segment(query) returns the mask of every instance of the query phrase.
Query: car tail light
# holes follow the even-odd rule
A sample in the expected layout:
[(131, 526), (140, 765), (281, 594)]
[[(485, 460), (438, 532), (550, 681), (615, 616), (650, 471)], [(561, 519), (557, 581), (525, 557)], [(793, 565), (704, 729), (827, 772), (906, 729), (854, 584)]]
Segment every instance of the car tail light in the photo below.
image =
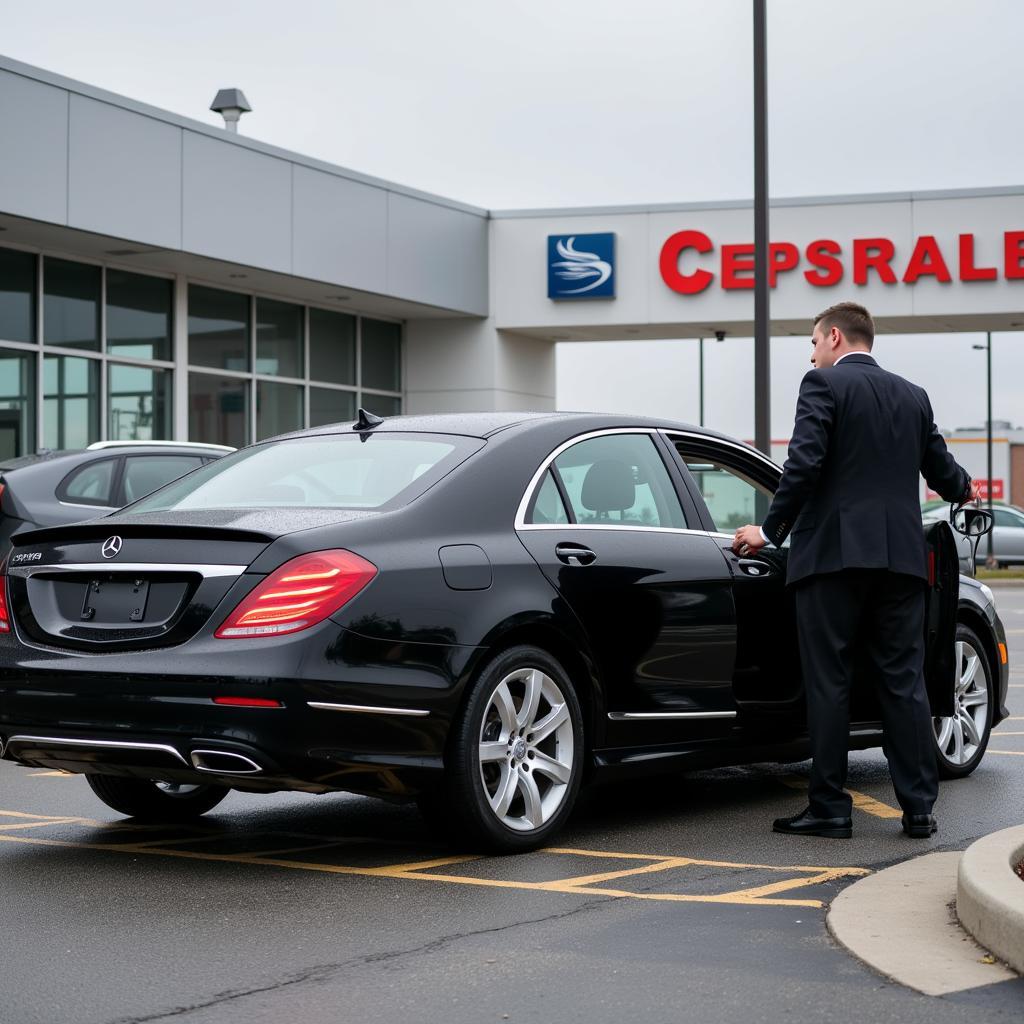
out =
[(0, 569), (0, 633), (5, 633), (10, 632), (10, 617), (8, 609), (7, 596), (7, 586), (6, 563)]
[(299, 556), (281, 566), (256, 586), (239, 604), (215, 632), (216, 638), (240, 638), (283, 635), (309, 628), (332, 615), (367, 585), (377, 573), (377, 567), (350, 551), (330, 550)]

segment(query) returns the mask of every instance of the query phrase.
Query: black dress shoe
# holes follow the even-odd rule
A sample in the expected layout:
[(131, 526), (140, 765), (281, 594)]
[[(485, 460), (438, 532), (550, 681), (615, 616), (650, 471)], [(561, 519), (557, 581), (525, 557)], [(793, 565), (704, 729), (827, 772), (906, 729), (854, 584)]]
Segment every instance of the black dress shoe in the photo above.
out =
[(914, 838), (929, 838), (937, 832), (937, 821), (933, 814), (906, 814), (902, 815), (902, 826), (905, 834)]
[(850, 817), (837, 817), (823, 818), (815, 816), (808, 807), (797, 816), (776, 819), (773, 824), (773, 831), (791, 835), (805, 835), (832, 838), (850, 838), (852, 834), (852, 821)]

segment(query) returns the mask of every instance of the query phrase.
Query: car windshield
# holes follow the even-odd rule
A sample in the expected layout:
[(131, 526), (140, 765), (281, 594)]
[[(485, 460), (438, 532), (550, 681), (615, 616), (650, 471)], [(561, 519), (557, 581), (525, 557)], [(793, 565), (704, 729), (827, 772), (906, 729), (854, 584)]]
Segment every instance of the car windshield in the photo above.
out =
[(227, 456), (168, 485), (128, 507), (133, 512), (294, 506), (369, 509), (411, 500), (483, 444), (470, 438), (438, 435), (388, 433), (362, 436), (354, 433), (294, 438), (258, 445)]

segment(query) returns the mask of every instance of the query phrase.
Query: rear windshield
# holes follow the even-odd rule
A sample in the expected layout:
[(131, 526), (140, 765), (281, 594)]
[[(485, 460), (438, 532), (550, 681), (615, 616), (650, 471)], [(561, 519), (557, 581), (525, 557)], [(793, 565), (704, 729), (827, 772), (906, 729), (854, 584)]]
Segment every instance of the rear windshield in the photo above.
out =
[(296, 438), (255, 446), (227, 456), (168, 485), (130, 506), (132, 512), (300, 506), (327, 508), (373, 509), (390, 504), (402, 504), (417, 496), (484, 444), (481, 440), (446, 435), (390, 433), (360, 436), (354, 433)]

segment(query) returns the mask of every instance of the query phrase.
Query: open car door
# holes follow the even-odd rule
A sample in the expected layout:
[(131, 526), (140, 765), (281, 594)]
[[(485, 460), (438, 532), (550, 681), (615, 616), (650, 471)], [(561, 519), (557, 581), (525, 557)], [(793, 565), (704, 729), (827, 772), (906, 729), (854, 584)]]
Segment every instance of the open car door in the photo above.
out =
[(954, 715), (954, 693), (958, 675), (955, 650), (957, 614), (959, 595), (959, 564), (957, 546), (953, 531), (948, 523), (941, 521), (929, 525), (925, 530), (928, 552), (929, 585), (926, 595), (925, 630), (926, 634), (925, 677), (932, 715), (936, 717), (948, 717)]

